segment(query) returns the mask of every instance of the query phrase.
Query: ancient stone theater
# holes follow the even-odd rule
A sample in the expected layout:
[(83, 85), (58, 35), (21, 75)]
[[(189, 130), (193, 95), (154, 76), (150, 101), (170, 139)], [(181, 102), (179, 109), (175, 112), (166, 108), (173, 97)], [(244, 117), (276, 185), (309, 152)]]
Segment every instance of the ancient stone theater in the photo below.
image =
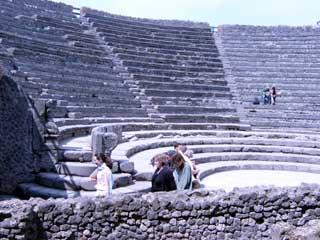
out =
[[(320, 105), (319, 100), (320, 82), (320, 28), (316, 26), (295, 27), (283, 26), (224, 25), (213, 27), (207, 23), (175, 20), (156, 20), (117, 15), (85, 7), (80, 9), (69, 5), (43, 0), (0, 0), (0, 239), (34, 240), (39, 239), (94, 240), (119, 239), (320, 239), (320, 186), (316, 184), (320, 179)], [(184, 145), (194, 153), (191, 159), (195, 162), (201, 187), (191, 190), (152, 193), (150, 189), (154, 168), (150, 162), (155, 155), (173, 150), (176, 144)], [(97, 153), (108, 153), (112, 161), (113, 190), (110, 197), (96, 197), (96, 182), (88, 177), (98, 168), (92, 158)], [(259, 174), (267, 181), (258, 182)], [(299, 182), (290, 185), (290, 178)]]

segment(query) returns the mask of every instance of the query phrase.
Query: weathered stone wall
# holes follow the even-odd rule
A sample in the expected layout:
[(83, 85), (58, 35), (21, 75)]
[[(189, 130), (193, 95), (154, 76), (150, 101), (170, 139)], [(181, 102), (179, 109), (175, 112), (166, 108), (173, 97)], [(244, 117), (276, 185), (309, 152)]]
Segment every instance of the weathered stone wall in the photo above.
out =
[(106, 199), (87, 199), (83, 198), (64, 200), (47, 200), (33, 199), (25, 202), (14, 200), (0, 202), (0, 238), (11, 239), (270, 239), (273, 227), (278, 223), (285, 222), (294, 226), (301, 226), (312, 220), (320, 217), (320, 187), (313, 185), (303, 185), (297, 188), (251, 188), (234, 191), (230, 193), (201, 190), (190, 192), (177, 192), (139, 195), (141, 194), (119, 196)]
[(10, 193), (15, 189), (17, 182), (27, 181), (32, 179), (32, 172), (34, 168), (34, 164), (32, 154), (32, 139), (33, 125), (32, 114), (28, 107), (28, 104), (23, 94), (14, 81), (6, 75), (2, 75), (0, 78), (0, 193)]

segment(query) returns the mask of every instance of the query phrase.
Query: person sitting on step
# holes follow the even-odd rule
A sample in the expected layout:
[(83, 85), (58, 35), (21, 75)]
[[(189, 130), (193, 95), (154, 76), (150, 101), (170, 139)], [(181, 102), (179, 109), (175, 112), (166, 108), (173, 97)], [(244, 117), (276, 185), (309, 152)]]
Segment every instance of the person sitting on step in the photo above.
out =
[(101, 197), (107, 197), (111, 195), (112, 193), (113, 181), (113, 177), (112, 173), (110, 169), (112, 168), (112, 163), (111, 159), (110, 154), (106, 155), (102, 153), (98, 154), (95, 154), (94, 157), (95, 163), (96, 163), (98, 167), (90, 176), (91, 180), (96, 181), (96, 186), (95, 184), (96, 192), (96, 196)]
[(191, 166), (185, 159), (182, 154), (178, 152), (172, 159), (173, 163), (174, 170), (173, 173), (174, 178), (177, 189), (178, 190), (184, 190), (188, 189), (191, 190), (192, 188), (192, 173)]
[(277, 87), (273, 86), (270, 91), (270, 95), (271, 99), (270, 104), (275, 105), (276, 101), (276, 97), (280, 95), (280, 91), (276, 90), (276, 88)]
[(200, 170), (197, 168), (195, 160), (192, 160), (193, 156), (193, 150), (188, 149), (185, 153), (184, 155), (191, 161), (192, 177), (192, 189), (197, 189), (201, 187), (201, 185), (199, 175)]
[(153, 158), (154, 160), (155, 171), (152, 177), (152, 185), (151, 190), (152, 192), (165, 191), (171, 191), (176, 189), (175, 181), (174, 180), (172, 171), (166, 164), (169, 159), (169, 157), (165, 154), (158, 154)]

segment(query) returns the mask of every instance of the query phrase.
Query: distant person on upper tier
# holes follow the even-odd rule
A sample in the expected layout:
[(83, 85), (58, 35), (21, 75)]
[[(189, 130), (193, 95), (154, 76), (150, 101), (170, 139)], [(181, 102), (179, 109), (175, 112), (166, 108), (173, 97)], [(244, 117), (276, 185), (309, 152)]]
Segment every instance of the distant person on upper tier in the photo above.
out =
[(191, 190), (192, 188), (192, 171), (191, 166), (185, 159), (182, 154), (178, 152), (172, 159), (173, 163), (174, 170), (173, 174), (175, 183), (177, 188), (177, 190), (187, 190), (187, 189)]
[(270, 95), (271, 99), (270, 104), (275, 105), (276, 101), (276, 97), (280, 95), (280, 91), (276, 90), (276, 88), (277, 87), (273, 86), (270, 91)]
[(101, 154), (95, 154), (94, 159), (98, 167), (90, 176), (91, 180), (96, 181), (95, 189), (96, 187), (96, 196), (102, 197), (106, 197), (110, 196), (112, 192), (113, 182), (113, 178), (112, 173), (110, 169), (112, 168), (112, 163), (110, 155), (106, 156), (105, 154), (99, 153)]
[(165, 154), (159, 154), (154, 157), (154, 165), (156, 168), (154, 173), (152, 177), (152, 185), (151, 190), (152, 192), (165, 191), (171, 191), (176, 189), (175, 181), (174, 180), (172, 171), (166, 164), (169, 159), (169, 156)]
[(268, 87), (264, 89), (263, 92), (263, 103), (264, 105), (271, 104), (270, 88)]

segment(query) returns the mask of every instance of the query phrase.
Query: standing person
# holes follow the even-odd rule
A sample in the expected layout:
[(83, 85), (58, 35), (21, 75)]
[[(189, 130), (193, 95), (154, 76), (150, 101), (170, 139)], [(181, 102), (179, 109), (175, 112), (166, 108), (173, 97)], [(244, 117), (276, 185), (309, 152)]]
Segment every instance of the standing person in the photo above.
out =
[(184, 190), (188, 189), (191, 190), (192, 188), (192, 174), (191, 165), (186, 161), (185, 160), (182, 154), (178, 152), (172, 159), (173, 163), (174, 170), (173, 174), (177, 190)]
[(113, 182), (113, 177), (110, 168), (112, 168), (112, 163), (110, 155), (106, 156), (105, 154), (99, 153), (101, 154), (95, 154), (94, 159), (98, 167), (90, 176), (91, 179), (97, 182), (95, 186), (97, 193), (96, 191), (96, 196), (101, 196), (106, 197), (110, 196), (112, 192)]
[(166, 163), (168, 162), (169, 158), (170, 157), (165, 154), (159, 154), (154, 157), (154, 165), (156, 169), (152, 177), (152, 185), (151, 190), (152, 192), (163, 191), (171, 191), (176, 189), (175, 181), (174, 180), (172, 171)]

